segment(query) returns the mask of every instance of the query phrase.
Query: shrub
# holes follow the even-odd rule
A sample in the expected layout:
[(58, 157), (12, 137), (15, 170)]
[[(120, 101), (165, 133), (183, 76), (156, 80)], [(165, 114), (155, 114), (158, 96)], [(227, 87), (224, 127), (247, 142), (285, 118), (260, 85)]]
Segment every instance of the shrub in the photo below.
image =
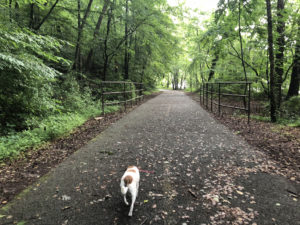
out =
[[(39, 126), (31, 130), (25, 130), (21, 132), (13, 132), (6, 136), (0, 136), (0, 162), (5, 159), (9, 158), (13, 158), (19, 155), (23, 152), (30, 148), (34, 148), (39, 146), (44, 143), (55, 139), (61, 136), (69, 133), (75, 128), (81, 125), (88, 119), (101, 113), (101, 105), (94, 104), (88, 107), (84, 107), (84, 113), (67, 113), (52, 115), (40, 121)], [(113, 112), (118, 110), (118, 106), (110, 106), (105, 108), (105, 113)]]
[(30, 121), (35, 117), (44, 117), (50, 114), (55, 110), (57, 102), (52, 98), (53, 94), (53, 84), (60, 73), (49, 65), (62, 65), (66, 66), (70, 63), (63, 58), (55, 56), (59, 51), (64, 43), (52, 37), (37, 35), (26, 29), (14, 28), (12, 27), (8, 28), (0, 23), (0, 113), (0, 129), (2, 133), (6, 133), (11, 130), (22, 130), (31, 126)]
[(288, 100), (284, 102), (283, 101), (282, 107), (283, 111), (284, 109), (287, 114), (292, 114), (298, 116), (300, 116), (300, 96), (294, 96), (292, 97)]

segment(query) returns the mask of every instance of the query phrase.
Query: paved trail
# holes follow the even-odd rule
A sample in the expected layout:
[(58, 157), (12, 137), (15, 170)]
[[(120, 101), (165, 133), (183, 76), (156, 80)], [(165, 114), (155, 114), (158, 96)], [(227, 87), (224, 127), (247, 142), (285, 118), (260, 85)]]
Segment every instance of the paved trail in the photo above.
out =
[[(0, 224), (58, 224), (83, 225), (104, 224), (132, 224), (136, 225), (149, 224), (261, 224), (296, 225), (300, 224), (300, 201), (296, 195), (300, 193), (300, 185), (281, 176), (278, 167), (263, 154), (249, 147), (245, 142), (214, 120), (195, 102), (181, 92), (167, 91), (142, 105), (111, 126), (83, 148), (79, 150), (5, 208), (0, 211)], [(129, 209), (123, 202), (120, 194), (119, 181), (127, 165), (136, 165), (145, 170), (154, 171), (154, 173), (141, 173), (140, 190), (132, 218), (127, 217)]]

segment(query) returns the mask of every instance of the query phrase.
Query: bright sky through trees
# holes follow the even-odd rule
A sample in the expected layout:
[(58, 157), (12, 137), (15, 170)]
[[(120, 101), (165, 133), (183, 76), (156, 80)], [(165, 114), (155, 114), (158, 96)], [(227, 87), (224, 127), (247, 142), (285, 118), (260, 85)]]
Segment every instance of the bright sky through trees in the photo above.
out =
[(195, 9), (199, 9), (200, 11), (204, 11), (209, 12), (216, 8), (217, 6), (218, 0), (168, 0), (168, 2), (171, 6), (175, 6), (178, 5), (178, 1), (180, 3), (185, 2), (185, 5), (190, 8)]

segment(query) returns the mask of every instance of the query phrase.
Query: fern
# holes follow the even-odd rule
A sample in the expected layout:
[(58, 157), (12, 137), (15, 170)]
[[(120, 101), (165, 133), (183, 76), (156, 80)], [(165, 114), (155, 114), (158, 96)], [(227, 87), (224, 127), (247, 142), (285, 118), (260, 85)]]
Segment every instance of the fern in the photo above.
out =
[(65, 45), (69, 45), (69, 43), (49, 36), (44, 36), (35, 34), (27, 29), (17, 29), (13, 31), (4, 30), (0, 29), (0, 49), (5, 52), (26, 52), (34, 55), (42, 59), (46, 62), (58, 63), (59, 64), (61, 63), (65, 65), (70, 66), (70, 61), (63, 58), (55, 55), (60, 53), (60, 49)]
[(41, 76), (45, 77), (46, 76), (49, 78), (53, 78), (60, 73), (54, 69), (47, 66), (39, 59), (34, 56), (27, 54), (19, 55), (15, 55), (8, 53), (0, 53), (0, 69), (3, 70), (7, 69), (11, 70), (15, 70), (19, 72), (20, 73), (31, 73), (31, 76)]

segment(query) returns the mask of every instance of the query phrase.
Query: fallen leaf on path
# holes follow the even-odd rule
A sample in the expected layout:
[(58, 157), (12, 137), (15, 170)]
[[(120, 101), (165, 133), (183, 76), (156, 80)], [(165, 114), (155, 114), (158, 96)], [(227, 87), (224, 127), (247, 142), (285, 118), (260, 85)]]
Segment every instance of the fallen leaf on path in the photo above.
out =
[(169, 214), (165, 211), (162, 211), (162, 214), (167, 215)]
[(154, 193), (150, 191), (149, 194), (149, 196), (154, 197), (163, 197), (163, 194), (160, 194)]
[(185, 215), (181, 217), (183, 218), (181, 219), (186, 219), (191, 218), (187, 215)]
[(112, 195), (108, 194), (105, 196), (105, 200), (109, 199), (107, 198), (112, 198)]
[(196, 194), (190, 189), (188, 191), (193, 197), (197, 198)]
[(236, 192), (240, 195), (241, 195), (245, 194), (242, 192), (237, 190)]
[(62, 199), (63, 201), (67, 201), (71, 200), (71, 197), (66, 195), (62, 195)]
[(70, 209), (72, 207), (70, 206), (66, 206), (62, 208), (63, 211), (67, 209)]

